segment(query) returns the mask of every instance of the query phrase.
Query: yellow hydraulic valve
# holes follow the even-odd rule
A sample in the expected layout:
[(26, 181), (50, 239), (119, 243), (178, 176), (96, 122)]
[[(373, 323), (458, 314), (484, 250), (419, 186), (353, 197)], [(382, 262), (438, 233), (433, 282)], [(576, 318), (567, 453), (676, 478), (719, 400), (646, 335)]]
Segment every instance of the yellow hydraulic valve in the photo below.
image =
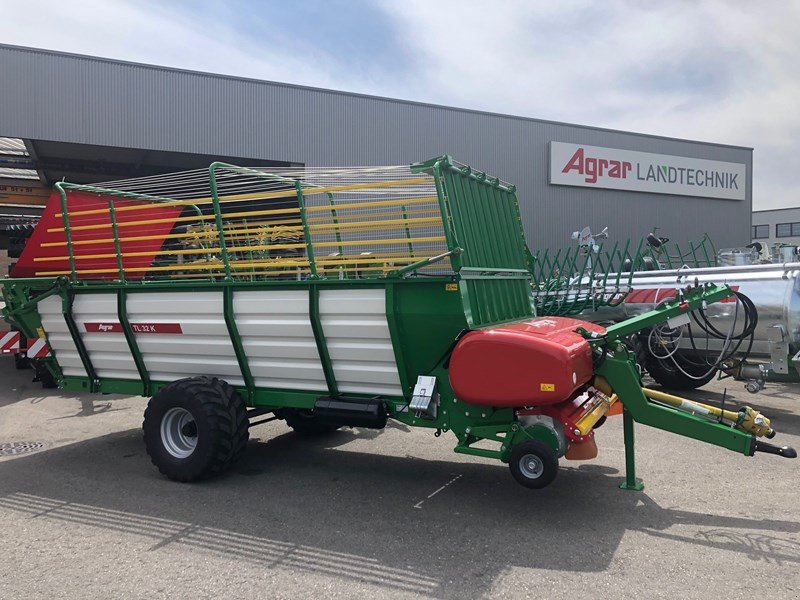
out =
[(705, 404), (693, 401), (677, 396), (646, 388), (642, 388), (644, 395), (649, 398), (679, 409), (696, 414), (724, 419), (732, 424), (737, 428), (759, 437), (773, 438), (776, 432), (770, 426), (770, 420), (754, 409), (748, 406), (744, 406), (737, 412), (721, 409)]

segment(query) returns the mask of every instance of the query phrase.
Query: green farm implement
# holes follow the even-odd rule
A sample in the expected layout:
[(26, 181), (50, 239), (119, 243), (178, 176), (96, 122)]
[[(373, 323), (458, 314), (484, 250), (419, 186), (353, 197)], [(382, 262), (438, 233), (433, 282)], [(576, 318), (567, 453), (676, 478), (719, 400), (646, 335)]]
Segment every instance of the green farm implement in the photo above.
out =
[[(518, 482), (541, 489), (555, 479), (559, 459), (591, 458), (597, 454), (593, 430), (622, 406), (627, 464), (626, 488), (641, 489), (634, 472), (634, 421), (752, 456), (757, 450), (792, 457), (795, 450), (758, 440), (775, 435), (768, 419), (746, 406), (732, 412), (645, 389), (626, 340), (637, 331), (686, 316), (693, 311), (731, 296), (731, 289), (711, 283), (685, 286), (673, 301), (608, 328), (562, 316), (565, 302), (578, 306), (592, 289), (566, 285), (557, 265), (537, 278), (523, 233), (514, 186), (444, 157), (403, 167), (301, 168), (262, 170), (215, 163), (206, 171), (108, 183), (101, 187), (60, 183), (10, 278), (0, 281), (6, 306), (3, 315), (37, 351), (31, 358), (47, 368), (63, 390), (151, 396), (143, 425), (146, 448), (158, 470), (174, 480), (191, 481), (224, 471), (246, 447), (250, 420), (282, 419), (300, 434), (319, 435), (344, 426), (383, 428), (389, 419), (455, 436), (455, 452), (505, 461)], [(618, 303), (625, 292), (621, 285), (613, 293), (591, 297), (594, 303)]]

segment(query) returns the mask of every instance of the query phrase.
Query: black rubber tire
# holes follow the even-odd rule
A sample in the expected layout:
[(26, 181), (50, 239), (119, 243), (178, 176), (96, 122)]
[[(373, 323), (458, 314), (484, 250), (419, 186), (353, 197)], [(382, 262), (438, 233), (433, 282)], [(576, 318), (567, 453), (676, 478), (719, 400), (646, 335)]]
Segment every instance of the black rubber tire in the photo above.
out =
[[(716, 370), (700, 379), (694, 379), (681, 372), (670, 359), (662, 360), (650, 356), (646, 361), (645, 368), (652, 378), (662, 387), (674, 390), (692, 390), (703, 386), (710, 382), (717, 374)], [(693, 364), (677, 355), (677, 359), (684, 370), (692, 375), (700, 376), (707, 371), (710, 367)]]
[(298, 409), (287, 409), (281, 414), (286, 421), (287, 425), (300, 435), (306, 437), (314, 437), (327, 434), (339, 429), (339, 426), (319, 422), (311, 411)]
[[(546, 487), (554, 481), (558, 472), (558, 459), (554, 451), (544, 442), (537, 440), (525, 440), (512, 447), (509, 459), (509, 467), (512, 475), (516, 481), (525, 487), (532, 489), (540, 489)], [(530, 476), (530, 471), (525, 469), (524, 463), (529, 460), (531, 455), (538, 459), (542, 473), (535, 477)]]
[[(203, 376), (184, 379), (173, 382), (158, 391), (150, 400), (144, 414), (143, 431), (145, 446), (152, 462), (162, 474), (175, 481), (191, 482), (219, 474), (228, 469), (239, 457), (245, 448), (249, 437), (247, 412), (244, 403), (236, 390), (229, 384), (221, 379)], [(161, 435), (161, 422), (171, 408), (183, 408), (191, 414), (196, 428), (196, 446), (186, 458), (175, 457), (165, 448)]]

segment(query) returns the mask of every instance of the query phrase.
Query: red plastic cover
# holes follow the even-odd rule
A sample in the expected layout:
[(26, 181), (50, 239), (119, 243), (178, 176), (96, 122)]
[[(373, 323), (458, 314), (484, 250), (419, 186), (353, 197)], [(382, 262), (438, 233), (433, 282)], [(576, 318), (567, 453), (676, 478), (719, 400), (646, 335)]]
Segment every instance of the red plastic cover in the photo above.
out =
[(575, 329), (580, 327), (603, 334), (606, 329), (592, 323), (566, 317), (544, 317), (521, 322), (468, 332), (460, 339), (451, 356), (449, 370), (450, 382), (457, 398), (467, 403), (498, 407), (516, 407), (554, 404), (566, 400), (580, 387), (590, 381), (593, 374), (590, 345)]

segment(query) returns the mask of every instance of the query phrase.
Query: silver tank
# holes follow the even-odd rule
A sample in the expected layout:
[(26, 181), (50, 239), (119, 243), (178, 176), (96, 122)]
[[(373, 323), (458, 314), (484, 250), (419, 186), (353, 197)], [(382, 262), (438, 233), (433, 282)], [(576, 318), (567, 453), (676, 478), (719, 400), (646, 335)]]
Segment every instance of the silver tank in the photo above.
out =
[(729, 266), (742, 266), (758, 264), (760, 257), (759, 252), (754, 249), (733, 248), (733, 249), (722, 250), (718, 254), (718, 258), (720, 265)]
[[(710, 282), (727, 285), (749, 297), (757, 308), (758, 320), (751, 357), (769, 358), (782, 353), (785, 361), (788, 350), (793, 354), (800, 351), (800, 262), (781, 264), (772, 264), (650, 271), (634, 273), (631, 284), (632, 290), (622, 304), (616, 307), (604, 307), (596, 311), (585, 311), (581, 317), (596, 322), (617, 322), (652, 309), (660, 302), (675, 295), (675, 290), (693, 284), (696, 278), (700, 283)], [(727, 333), (734, 318), (735, 303), (717, 303), (708, 306), (706, 314), (719, 332)], [(713, 339), (708, 348), (718, 350), (722, 344)], [(741, 331), (743, 316), (740, 307), (737, 331)], [(696, 340), (703, 333), (695, 327), (693, 331)]]
[(798, 257), (798, 246), (782, 245), (775, 245), (772, 250), (772, 261), (776, 263), (784, 263), (796, 261)]

